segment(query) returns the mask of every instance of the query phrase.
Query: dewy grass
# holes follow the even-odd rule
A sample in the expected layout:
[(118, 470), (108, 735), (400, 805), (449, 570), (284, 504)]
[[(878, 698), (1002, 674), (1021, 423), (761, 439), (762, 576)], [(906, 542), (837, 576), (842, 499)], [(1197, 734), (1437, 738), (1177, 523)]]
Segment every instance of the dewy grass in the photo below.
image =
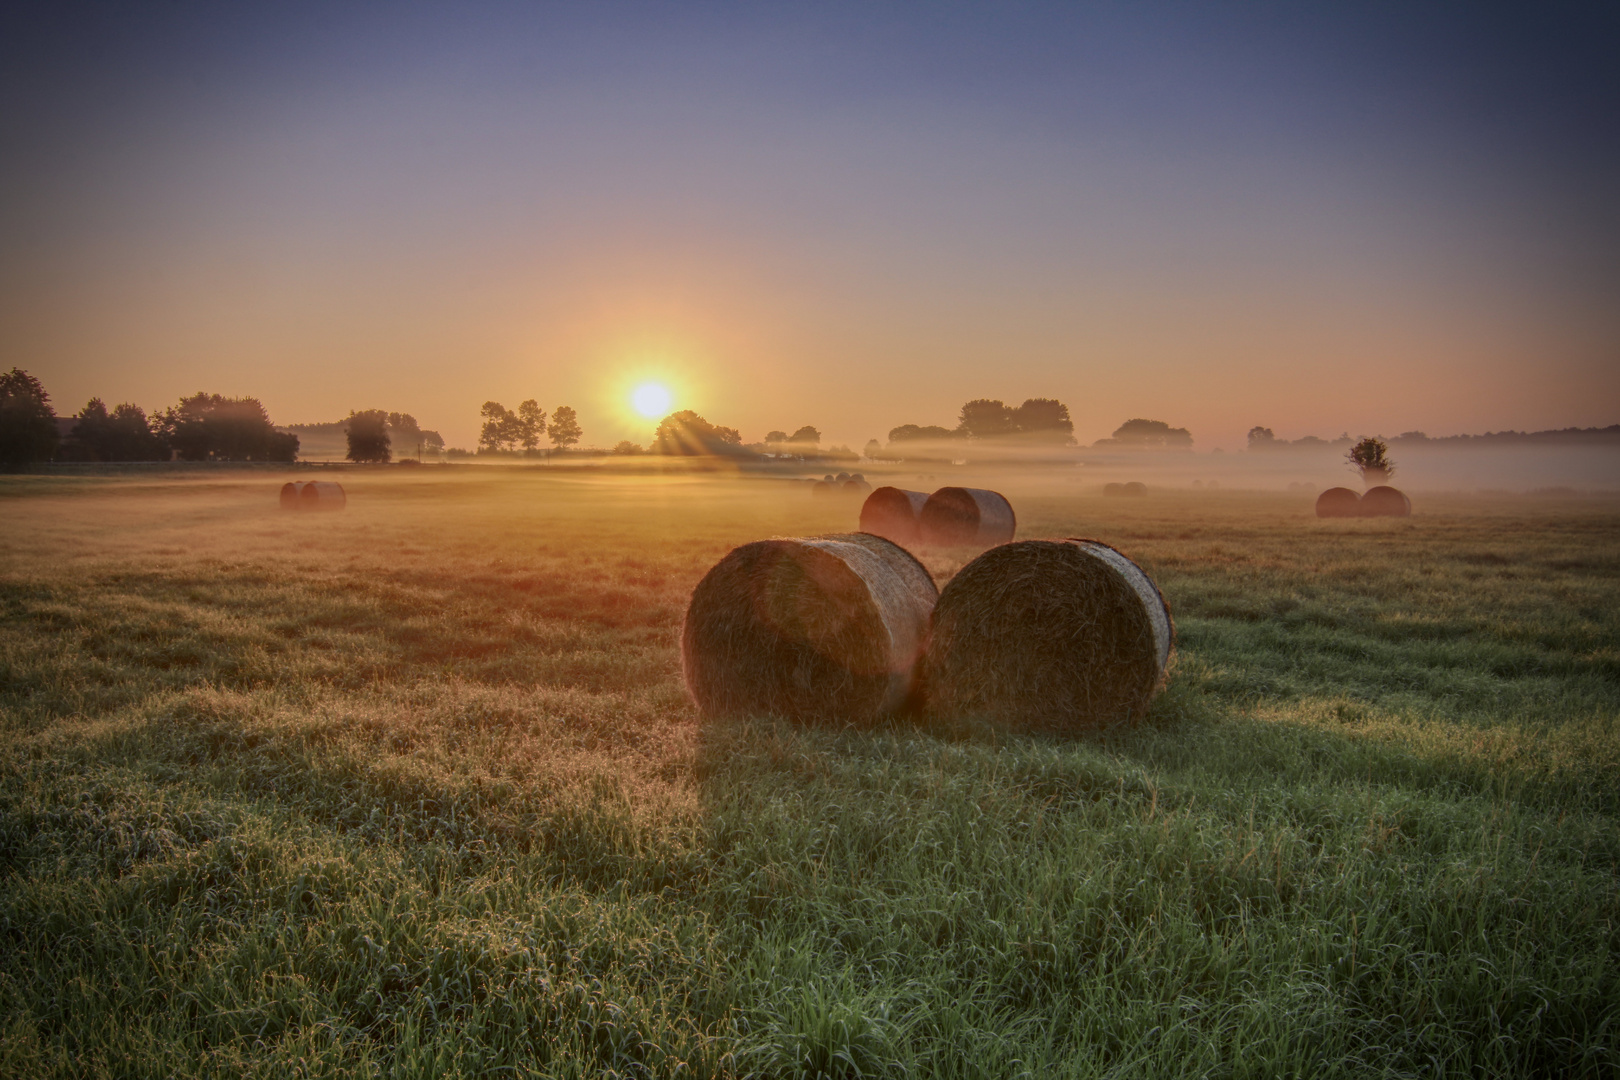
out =
[(1173, 603), (1181, 642), (1166, 688), (1141, 726), (1082, 737), (1021, 736), (980, 720), (940, 729), (913, 719), (848, 730), (761, 717), (701, 724), (680, 688), (678, 630), (690, 588), (729, 547), (762, 537), (847, 530), (856, 510), (770, 480), (612, 477), (494, 469), (345, 472), (350, 506), (336, 515), (281, 515), (273, 475), (2, 481), (7, 523), (0, 541), (0, 1076), (603, 1076), (1610, 1076), (1620, 1065), (1620, 557), (1614, 501), (1428, 497), (1410, 520), (1319, 521), (1306, 497), (1218, 493), (1106, 502), (985, 479), (1015, 498), (1022, 537), (1097, 535), (1139, 560)]

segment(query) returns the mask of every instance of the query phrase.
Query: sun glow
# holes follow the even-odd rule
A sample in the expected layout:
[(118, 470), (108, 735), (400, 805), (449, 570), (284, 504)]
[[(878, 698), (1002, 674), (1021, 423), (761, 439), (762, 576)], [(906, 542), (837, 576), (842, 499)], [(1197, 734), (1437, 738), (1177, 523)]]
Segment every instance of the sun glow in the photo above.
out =
[(631, 393), (631, 404), (638, 413), (649, 418), (660, 418), (667, 414), (673, 401), (673, 396), (670, 390), (662, 384), (654, 382), (648, 382), (638, 385)]

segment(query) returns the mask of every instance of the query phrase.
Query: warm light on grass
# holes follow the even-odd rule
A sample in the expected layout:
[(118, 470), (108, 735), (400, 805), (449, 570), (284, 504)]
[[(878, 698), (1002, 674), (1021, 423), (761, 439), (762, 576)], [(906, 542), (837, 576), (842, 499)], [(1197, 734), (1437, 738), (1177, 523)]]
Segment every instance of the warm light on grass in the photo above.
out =
[(631, 392), (631, 404), (638, 413), (649, 418), (660, 418), (668, 414), (673, 401), (672, 393), (666, 386), (655, 382), (647, 382), (639, 385)]

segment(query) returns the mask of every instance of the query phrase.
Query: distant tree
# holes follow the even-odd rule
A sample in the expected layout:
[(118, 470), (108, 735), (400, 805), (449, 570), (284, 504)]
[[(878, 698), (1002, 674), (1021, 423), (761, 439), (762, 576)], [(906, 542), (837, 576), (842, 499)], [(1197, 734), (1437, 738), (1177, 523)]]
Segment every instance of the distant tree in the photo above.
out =
[(386, 416), (386, 424), (391, 446), (398, 445), (402, 454), (408, 453), (420, 457), (423, 450), (423, 433), (416, 419), (410, 413), (388, 412)]
[(1068, 407), (1056, 399), (1026, 399), (1016, 410), (1011, 410), (1013, 425), (1018, 434), (1031, 441), (1050, 443), (1069, 444), (1073, 442), (1073, 424)]
[(796, 431), (784, 441), (800, 445), (817, 446), (821, 440), (821, 432), (813, 426), (805, 425)]
[(479, 445), (479, 453), (497, 453), (510, 447), (514, 436), (520, 429), (521, 421), (498, 402), (486, 401), (481, 408), (480, 414), (484, 421), (481, 427)]
[(420, 431), (420, 442), (421, 452), (439, 454), (445, 452), (446, 444), (440, 433), (434, 430), (424, 429)]
[(349, 461), (386, 463), (391, 460), (391, 438), (389, 432), (389, 414), (382, 410), (366, 410), (359, 412), (351, 411), (346, 423), (346, 432), (348, 447), (346, 456)]
[(299, 442), (298, 435), (276, 431), (261, 403), (253, 397), (233, 398), (200, 392), (165, 410), (157, 425), (159, 432), (183, 461), (296, 461)]
[(547, 412), (540, 408), (535, 400), (530, 399), (521, 402), (516, 412), (516, 431), (518, 440), (525, 451), (535, 451), (538, 447), (540, 438), (547, 433)]
[(122, 403), (109, 413), (101, 399), (93, 398), (77, 415), (72, 434), (94, 460), (111, 462), (152, 461), (168, 460), (171, 455), (170, 448), (138, 405)]
[(774, 430), (765, 434), (764, 443), (774, 445), (788, 442), (788, 436), (784, 431)]
[(1263, 451), (1277, 448), (1279, 444), (1272, 430), (1265, 427), (1257, 426), (1250, 429), (1247, 435), (1247, 448), (1251, 451)]
[(890, 430), (888, 437), (890, 444), (902, 442), (925, 440), (939, 440), (959, 437), (961, 433), (938, 425), (922, 426), (907, 423)]
[(863, 455), (869, 459), (875, 459), (881, 456), (883, 449), (882, 444), (874, 438), (868, 441), (863, 449)]
[(1387, 455), (1388, 447), (1384, 440), (1374, 437), (1363, 437), (1347, 451), (1346, 459), (1353, 469), (1359, 472), (1365, 484), (1372, 486), (1383, 484), (1395, 474), (1396, 465)]
[(714, 425), (691, 410), (680, 410), (665, 417), (657, 428), (651, 448), (652, 453), (668, 455), (707, 455), (740, 453), (741, 447), (741, 435), (736, 429)]
[(963, 404), (960, 414), (958, 430), (967, 437), (975, 439), (993, 438), (1016, 433), (1018, 429), (1014, 410), (1009, 409), (1001, 400), (976, 399)]
[(1163, 421), (1139, 419), (1125, 421), (1113, 434), (1111, 442), (1127, 447), (1148, 449), (1179, 448), (1190, 448), (1194, 439), (1186, 428), (1173, 428)]
[(554, 412), (550, 425), (550, 437), (554, 445), (559, 449), (565, 450), (579, 441), (582, 435), (582, 429), (578, 423), (575, 409), (565, 405), (559, 405)]
[(14, 367), (9, 373), (0, 374), (0, 464), (14, 465), (49, 460), (54, 456), (59, 440), (59, 433), (54, 412), (49, 403), (49, 396), (39, 381), (26, 372)]
[(637, 455), (645, 453), (640, 445), (628, 440), (622, 440), (613, 447), (612, 453), (619, 455)]

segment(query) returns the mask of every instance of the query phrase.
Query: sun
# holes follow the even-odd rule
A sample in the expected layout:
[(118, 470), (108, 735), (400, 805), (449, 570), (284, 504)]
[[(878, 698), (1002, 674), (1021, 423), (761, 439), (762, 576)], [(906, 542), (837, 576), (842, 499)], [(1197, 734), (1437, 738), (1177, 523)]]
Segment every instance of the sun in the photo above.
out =
[(646, 382), (635, 387), (631, 394), (631, 404), (638, 413), (649, 418), (659, 418), (667, 414), (673, 401), (673, 395), (667, 387), (657, 382)]

